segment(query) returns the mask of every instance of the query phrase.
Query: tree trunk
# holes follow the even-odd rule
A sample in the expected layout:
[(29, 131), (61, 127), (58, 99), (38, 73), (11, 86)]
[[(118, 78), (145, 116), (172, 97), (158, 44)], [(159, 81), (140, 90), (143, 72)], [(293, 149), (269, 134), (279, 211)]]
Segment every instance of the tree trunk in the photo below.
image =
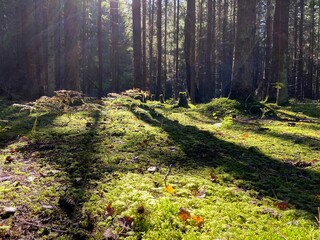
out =
[(86, 94), (88, 94), (88, 84), (89, 86), (87, 74), (88, 72), (88, 47), (87, 30), (88, 32), (87, 23), (87, 10), (88, 4), (87, 0), (82, 0), (82, 24), (81, 43), (81, 64), (82, 72), (81, 70), (82, 76), (82, 83), (81, 87), (82, 91)]
[(146, 30), (146, 24), (147, 8), (147, 4), (146, 0), (142, 0), (142, 77), (143, 85), (142, 89), (145, 90), (147, 85), (147, 64), (146, 47), (146, 37), (147, 39)]
[(288, 31), (289, 11), (290, 1), (277, 0), (276, 3), (274, 19), (273, 30), (273, 41), (272, 64), (272, 76), (273, 82), (277, 91), (276, 98), (276, 102), (280, 105), (286, 103), (288, 100), (288, 95), (287, 72), (287, 62), (288, 40)]
[(294, 31), (293, 42), (294, 46), (293, 61), (293, 67), (292, 74), (294, 86), (294, 96), (297, 97), (298, 90), (297, 85), (298, 84), (297, 79), (297, 69), (298, 51), (298, 11), (299, 7), (298, 2), (295, 2), (294, 11)]
[(74, 90), (80, 90), (79, 73), (79, 66), (78, 59), (79, 61), (78, 46), (78, 36), (79, 32), (78, 17), (78, 13), (77, 0), (65, 0), (64, 10), (64, 14), (65, 44), (65, 74), (66, 88)]
[(98, 97), (102, 97), (103, 95), (103, 58), (102, 39), (102, 0), (98, 0), (98, 27), (98, 50)]
[[(217, 45), (216, 36), (217, 36), (216, 31), (216, 0), (213, 0), (212, 13), (213, 11), (212, 28), (212, 81), (211, 86), (212, 86), (210, 90), (209, 97), (210, 98), (216, 97), (216, 64), (216, 49)], [(210, 17), (209, 15), (208, 17)]]
[(148, 87), (147, 89), (149, 89), (153, 82), (153, 69), (154, 65), (153, 56), (153, 47), (154, 29), (154, 0), (149, 0), (149, 78)]
[(213, 76), (212, 71), (212, 19), (214, 19), (213, 11), (212, 10), (213, 4), (212, 0), (208, 0), (207, 5), (208, 12), (207, 15), (207, 27), (206, 46), (207, 49), (206, 54), (206, 88), (205, 94), (204, 94), (206, 98), (210, 98), (214, 92)]
[(221, 60), (221, 86), (222, 94), (220, 94), (224, 97), (227, 97), (230, 92), (231, 79), (232, 71), (232, 52), (229, 51), (231, 47), (229, 43), (231, 42), (229, 38), (228, 37), (230, 33), (229, 28), (228, 30), (229, 25), (228, 14), (229, 5), (227, 0), (225, 0), (223, 6), (222, 13), (223, 11), (222, 28), (222, 43), (221, 47), (222, 51)]
[(229, 97), (235, 99), (245, 100), (253, 94), (253, 48), (255, 44), (255, 38), (256, 8), (256, 0), (238, 0), (237, 22), (236, 41), (235, 43), (234, 58), (232, 77), (231, 89)]
[(308, 75), (306, 84), (305, 95), (306, 98), (312, 99), (314, 94), (313, 93), (313, 83), (314, 63), (314, 45), (315, 33), (314, 29), (315, 25), (315, 1), (313, 0), (311, 0), (310, 5), (310, 12), (311, 24), (310, 28), (311, 28), (309, 32), (310, 32), (310, 41), (309, 39), (310, 44), (310, 48), (308, 62)]
[(303, 79), (304, 63), (304, 46), (303, 48), (304, 40), (304, 26), (303, 28), (304, 22), (304, 0), (300, 0), (299, 4), (301, 15), (300, 13), (299, 32), (299, 55), (297, 75), (296, 92), (296, 96), (298, 99), (302, 99), (304, 97), (303, 94), (304, 83)]
[[(54, 31), (54, 37), (55, 57), (55, 64), (54, 62), (55, 68), (55, 89), (58, 90), (62, 89), (63, 87), (63, 81), (61, 71), (61, 29), (62, 23), (61, 25), (62, 20), (61, 11), (61, 0), (58, 0), (56, 8), (57, 14), (57, 16), (55, 20), (54, 21), (55, 26)], [(57, 1), (55, 0), (50, 0), (53, 1)]]
[(142, 68), (142, 59), (141, 38), (141, 0), (133, 0), (132, 2), (132, 6), (133, 32), (133, 47), (134, 67), (134, 87), (137, 88), (143, 89)]
[(177, 1), (176, 6), (177, 4), (176, 17), (176, 30), (175, 47), (175, 74), (173, 87), (174, 97), (175, 99), (177, 96), (177, 85), (179, 77), (179, 42), (180, 24), (180, 1), (178, 0)]
[[(165, 16), (164, 23), (165, 21), (164, 34), (164, 68), (163, 75), (164, 83), (166, 86), (167, 80), (167, 41), (168, 43), (167, 39), (168, 31), (167, 32), (168, 24), (168, 0), (165, 0), (165, 6), (164, 13), (165, 11)], [(166, 96), (166, 91), (165, 94)]]
[(23, 91), (25, 92), (25, 96), (29, 98), (34, 98), (36, 94), (37, 90), (37, 82), (36, 84), (37, 76), (37, 70), (36, 65), (37, 67), (36, 51), (37, 51), (35, 43), (34, 36), (36, 36), (36, 31), (34, 15), (32, 14), (34, 10), (34, 5), (32, 1), (25, 1), (20, 5), (22, 13), (20, 21), (21, 27), (21, 34), (22, 32), (21, 39), (21, 58), (20, 60), (24, 67), (25, 75), (25, 82)]
[(119, 92), (119, 40), (119, 0), (110, 0), (110, 15), (111, 43), (111, 80), (111, 87), (113, 92)]
[(157, 46), (157, 75), (156, 94), (156, 98), (159, 99), (160, 95), (161, 93), (162, 95), (162, 44), (161, 40), (162, 36), (161, 26), (162, 12), (162, 0), (158, 0), (157, 3)]
[(196, 102), (196, 85), (195, 78), (196, 74), (195, 69), (195, 18), (195, 1), (189, 0), (187, 2), (187, 11), (185, 21), (185, 41), (184, 45), (185, 55), (186, 71), (186, 75), (187, 89), (191, 99), (191, 102), (194, 103)]

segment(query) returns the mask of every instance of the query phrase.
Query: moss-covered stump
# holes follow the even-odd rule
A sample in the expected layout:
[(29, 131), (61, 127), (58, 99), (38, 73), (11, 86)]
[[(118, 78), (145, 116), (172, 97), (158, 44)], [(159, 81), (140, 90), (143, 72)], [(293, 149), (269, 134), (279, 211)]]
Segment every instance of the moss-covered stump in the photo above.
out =
[(187, 93), (185, 92), (180, 92), (179, 95), (178, 107), (180, 107), (189, 108), (187, 96)]

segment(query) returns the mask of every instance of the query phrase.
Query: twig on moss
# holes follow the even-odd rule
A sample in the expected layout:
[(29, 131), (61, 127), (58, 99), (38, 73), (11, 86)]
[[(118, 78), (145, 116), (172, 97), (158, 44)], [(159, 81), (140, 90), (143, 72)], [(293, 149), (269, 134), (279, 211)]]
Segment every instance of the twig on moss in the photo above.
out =
[(174, 165), (172, 164), (170, 164), (168, 168), (167, 172), (164, 177), (163, 179), (165, 184), (166, 187), (167, 185), (166, 181), (168, 176), (170, 175), (172, 166)]
[(42, 224), (29, 221), (27, 220), (19, 219), (17, 220), (25, 224), (36, 227), (41, 228), (46, 228), (52, 231), (60, 233), (68, 233), (68, 231), (63, 230), (52, 227), (51, 227), (47, 225)]

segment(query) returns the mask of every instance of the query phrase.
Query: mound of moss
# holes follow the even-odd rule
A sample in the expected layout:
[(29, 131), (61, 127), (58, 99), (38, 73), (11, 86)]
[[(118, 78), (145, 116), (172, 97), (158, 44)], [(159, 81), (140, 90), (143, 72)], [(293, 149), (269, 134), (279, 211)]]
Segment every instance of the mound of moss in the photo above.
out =
[(210, 113), (211, 116), (212, 114), (218, 117), (220, 117), (235, 114), (239, 114), (241, 111), (241, 105), (238, 101), (229, 99), (227, 98), (215, 98), (217, 99), (212, 99), (209, 103), (205, 104), (200, 107), (200, 111), (207, 113)]

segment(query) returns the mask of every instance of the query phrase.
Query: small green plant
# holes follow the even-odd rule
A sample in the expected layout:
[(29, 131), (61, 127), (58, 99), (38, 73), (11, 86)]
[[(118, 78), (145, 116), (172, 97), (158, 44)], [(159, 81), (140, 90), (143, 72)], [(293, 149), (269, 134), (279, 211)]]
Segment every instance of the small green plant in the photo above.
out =
[(277, 91), (276, 99), (276, 103), (278, 104), (280, 95), (280, 90), (284, 88), (286, 86), (284, 84), (280, 82), (276, 82), (274, 85), (274, 89), (275, 87)]
[(226, 116), (223, 118), (222, 127), (227, 128), (232, 126), (233, 125), (233, 121), (232, 116)]

